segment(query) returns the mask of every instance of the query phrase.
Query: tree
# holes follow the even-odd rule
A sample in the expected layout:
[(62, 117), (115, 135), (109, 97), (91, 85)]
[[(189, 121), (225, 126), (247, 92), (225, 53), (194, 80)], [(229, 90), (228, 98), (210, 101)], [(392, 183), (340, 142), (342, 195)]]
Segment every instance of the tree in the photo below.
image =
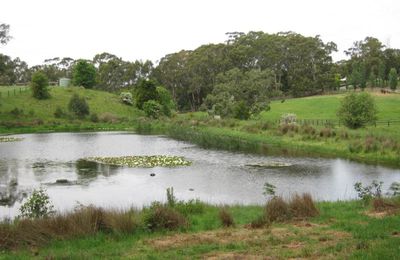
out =
[(162, 113), (166, 116), (171, 116), (171, 112), (174, 108), (175, 110), (175, 104), (172, 99), (171, 94), (167, 89), (161, 86), (157, 86), (156, 89), (158, 98), (158, 102), (159, 102), (162, 108)]
[(155, 119), (159, 118), (162, 113), (162, 108), (161, 104), (154, 100), (149, 100), (143, 103), (143, 109), (147, 117), (155, 118)]
[(337, 114), (340, 120), (348, 127), (354, 129), (362, 127), (368, 124), (372, 124), (376, 122), (377, 116), (377, 111), (376, 107), (375, 102), (372, 96), (366, 92), (357, 94), (355, 93), (348, 94), (343, 100)]
[(158, 95), (156, 87), (156, 83), (152, 80), (143, 80), (136, 86), (134, 94), (136, 103), (136, 105), (139, 109), (143, 109), (143, 104), (147, 101), (152, 100), (157, 101), (158, 99)]
[(395, 68), (391, 68), (388, 76), (389, 80), (389, 85), (392, 90), (395, 90), (397, 87), (398, 81), (398, 77), (397, 72)]
[(9, 30), (10, 26), (6, 24), (0, 24), (0, 44), (3, 45), (7, 44), (8, 42), (11, 38), (11, 36), (9, 34)]
[(73, 79), (73, 84), (77, 86), (82, 86), (86, 88), (92, 88), (96, 83), (96, 70), (95, 66), (87, 61), (83, 60), (78, 60), (78, 61), (73, 68), (73, 76), (72, 81)]
[(32, 76), (31, 83), (31, 87), (33, 95), (33, 97), (34, 97), (38, 99), (46, 99), (50, 97), (50, 95), (48, 89), (48, 79), (45, 74), (41, 71), (36, 71)]
[(211, 94), (207, 96), (205, 103), (215, 114), (225, 117), (238, 117), (244, 119), (248, 118), (249, 111), (256, 113), (268, 108), (268, 102), (271, 94), (271, 90), (274, 89), (274, 73), (268, 69), (264, 70), (254, 69), (244, 72), (236, 68), (223, 73), (219, 74), (217, 78), (217, 82)]
[(70, 111), (74, 113), (77, 116), (81, 118), (86, 117), (84, 116), (89, 115), (89, 106), (87, 103), (85, 98), (83, 97), (79, 97), (79, 95), (75, 93), (71, 98), (69, 102), (69, 107), (68, 105), (69, 111)]

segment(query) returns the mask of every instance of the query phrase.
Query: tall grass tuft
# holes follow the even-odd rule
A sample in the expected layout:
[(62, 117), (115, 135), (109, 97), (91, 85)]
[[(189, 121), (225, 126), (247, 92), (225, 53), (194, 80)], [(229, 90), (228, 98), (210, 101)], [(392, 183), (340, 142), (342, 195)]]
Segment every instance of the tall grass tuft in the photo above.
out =
[(290, 209), (288, 204), (282, 197), (276, 196), (267, 202), (265, 210), (265, 215), (266, 219), (270, 222), (278, 221), (285, 221), (290, 219), (291, 218), (291, 214)]
[(314, 217), (319, 215), (319, 211), (316, 207), (311, 195), (309, 193), (305, 193), (300, 196), (301, 195), (295, 194), (291, 199), (289, 205), (292, 215), (297, 218), (305, 218)]
[(232, 215), (229, 211), (227, 207), (224, 207), (220, 209), (219, 214), (219, 218), (224, 228), (225, 227), (230, 227), (234, 226), (234, 220)]
[(187, 220), (183, 215), (173, 208), (169, 207), (169, 206), (158, 203), (153, 203), (151, 207), (145, 212), (144, 219), (144, 223), (149, 230), (152, 231), (167, 229), (168, 230), (175, 230), (181, 228), (187, 228), (189, 224)]

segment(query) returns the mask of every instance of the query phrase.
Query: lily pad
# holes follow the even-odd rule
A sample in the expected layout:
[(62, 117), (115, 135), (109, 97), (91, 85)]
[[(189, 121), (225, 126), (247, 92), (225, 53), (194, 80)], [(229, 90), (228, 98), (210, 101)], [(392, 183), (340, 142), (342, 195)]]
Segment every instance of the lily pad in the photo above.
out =
[(160, 167), (169, 167), (186, 166), (190, 166), (191, 162), (187, 160), (183, 157), (175, 156), (154, 155), (150, 156), (132, 156), (110, 157), (91, 157), (85, 158), (85, 160), (104, 164), (120, 166), (137, 167), (145, 168)]
[(21, 141), (24, 139), (22, 138), (11, 137), (5, 136), (0, 136), (0, 143), (3, 142), (14, 142)]

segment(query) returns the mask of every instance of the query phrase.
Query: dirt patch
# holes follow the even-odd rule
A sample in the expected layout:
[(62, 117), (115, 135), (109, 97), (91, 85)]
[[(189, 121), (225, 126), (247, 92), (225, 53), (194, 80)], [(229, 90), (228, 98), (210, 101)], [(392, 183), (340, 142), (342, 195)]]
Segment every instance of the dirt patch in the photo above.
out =
[(376, 218), (380, 219), (385, 217), (397, 214), (400, 211), (397, 209), (395, 210), (390, 210), (382, 211), (376, 212), (378, 211), (368, 211), (364, 213), (366, 215), (370, 217)]
[[(148, 240), (144, 242), (155, 250), (164, 251), (179, 248), (184, 248), (204, 244), (215, 244), (221, 246), (238, 243), (245, 244), (250, 248), (254, 248), (257, 253), (261, 250), (263, 252), (269, 252), (279, 248), (293, 251), (297, 250), (301, 251), (304, 247), (308, 246), (308, 241), (301, 240), (306, 238), (310, 241), (316, 241), (321, 248), (333, 245), (343, 240), (350, 240), (352, 236), (348, 233), (334, 230), (328, 230), (326, 226), (306, 222), (302, 223), (297, 223), (297, 226), (293, 225), (286, 227), (276, 227), (261, 229), (248, 229), (244, 227), (187, 234), (177, 234)], [(219, 255), (206, 255), (207, 258), (220, 257), (223, 259), (242, 259), (243, 254)], [(257, 255), (253, 255), (249, 258), (246, 253), (246, 259), (259, 259)]]
[(147, 243), (157, 250), (164, 250), (172, 248), (182, 247), (186, 247), (191, 245), (202, 244), (225, 244), (237, 242), (243, 242), (251, 240), (255, 240), (269, 233), (267, 229), (250, 230), (242, 228), (237, 229), (223, 230), (205, 232), (190, 234), (178, 234), (157, 239), (148, 240)]
[(246, 259), (253, 260), (259, 260), (264, 259), (262, 260), (277, 259), (275, 258), (270, 257), (255, 255), (248, 254), (228, 253), (214, 253), (212, 254), (206, 255), (202, 258), (204, 259), (213, 260), (248, 260)]

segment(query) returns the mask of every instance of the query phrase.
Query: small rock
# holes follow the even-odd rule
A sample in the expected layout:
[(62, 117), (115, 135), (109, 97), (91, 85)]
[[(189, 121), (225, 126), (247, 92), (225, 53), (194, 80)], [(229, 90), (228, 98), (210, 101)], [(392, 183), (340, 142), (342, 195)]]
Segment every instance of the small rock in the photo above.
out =
[(150, 176), (153, 177), (157, 174), (154, 173), (151, 173)]
[(57, 179), (56, 182), (58, 184), (66, 184), (70, 182), (66, 179)]
[(194, 189), (192, 188), (190, 188), (189, 191), (194, 191)]

